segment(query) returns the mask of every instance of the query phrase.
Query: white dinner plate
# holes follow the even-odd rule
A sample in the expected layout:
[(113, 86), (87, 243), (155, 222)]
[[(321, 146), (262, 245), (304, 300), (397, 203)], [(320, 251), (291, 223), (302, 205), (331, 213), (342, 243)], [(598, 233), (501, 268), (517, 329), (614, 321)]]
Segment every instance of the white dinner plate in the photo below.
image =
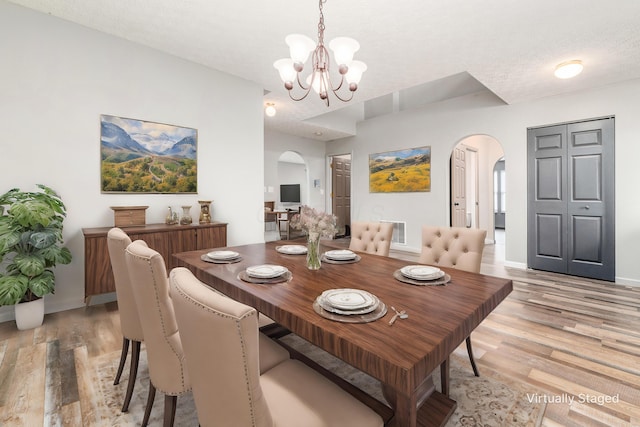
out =
[(355, 253), (350, 250), (329, 250), (331, 251), (327, 251), (323, 254), (329, 259), (336, 260), (350, 260), (355, 259), (356, 255)]
[(266, 264), (264, 265), (260, 265), (248, 267), (246, 270), (247, 275), (251, 277), (258, 278), (275, 278), (285, 273), (289, 270), (283, 266), (275, 265), (270, 265)]
[(321, 295), (324, 304), (322, 305), (342, 310), (357, 310), (372, 306), (377, 300), (373, 295), (363, 290), (351, 289), (336, 289), (332, 290), (326, 291)]
[(444, 276), (444, 271), (443, 271), (436, 267), (421, 265), (410, 265), (404, 267), (400, 269), (401, 273), (406, 277), (417, 280), (434, 280), (440, 278)]
[(237, 258), (239, 255), (239, 253), (234, 251), (224, 250), (217, 250), (219, 251), (214, 251), (207, 253), (207, 255), (210, 259), (217, 260), (227, 260)]
[(282, 245), (284, 246), (280, 246), (276, 247), (276, 250), (281, 253), (286, 254), (292, 254), (296, 255), (301, 254), (306, 254), (307, 252), (307, 247), (302, 245)]
[(380, 306), (380, 301), (376, 298), (374, 302), (369, 306), (363, 308), (357, 309), (343, 310), (332, 306), (321, 296), (317, 297), (317, 302), (320, 307), (325, 310), (332, 313), (343, 315), (361, 315), (370, 313), (376, 310)]

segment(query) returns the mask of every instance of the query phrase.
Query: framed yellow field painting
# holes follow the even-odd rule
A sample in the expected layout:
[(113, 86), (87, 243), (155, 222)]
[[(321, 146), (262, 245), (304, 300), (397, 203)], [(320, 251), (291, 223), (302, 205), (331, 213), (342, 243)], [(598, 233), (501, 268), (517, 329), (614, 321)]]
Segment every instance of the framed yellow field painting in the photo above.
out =
[(431, 155), (431, 146), (422, 147), (371, 154), (369, 156), (369, 179), (370, 193), (409, 192), (429, 192), (431, 181), (430, 177)]
[(197, 193), (197, 129), (106, 115), (101, 115), (101, 192), (138, 193)]

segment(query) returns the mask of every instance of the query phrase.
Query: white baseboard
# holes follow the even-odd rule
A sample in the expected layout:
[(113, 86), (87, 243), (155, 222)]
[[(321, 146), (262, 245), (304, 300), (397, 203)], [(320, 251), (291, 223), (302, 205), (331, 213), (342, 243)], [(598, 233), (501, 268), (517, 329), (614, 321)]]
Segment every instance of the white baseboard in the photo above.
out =
[[(80, 308), (85, 306), (84, 301), (76, 299), (52, 302), (45, 299), (45, 315), (47, 314)], [(103, 294), (92, 297), (89, 305), (96, 305), (117, 300), (115, 292), (113, 293)], [(15, 311), (13, 306), (0, 307), (0, 323), (15, 320)]]
[(522, 263), (518, 262), (504, 260), (504, 266), (507, 267), (519, 269), (524, 270), (528, 269), (526, 263)]
[(636, 279), (626, 278), (617, 276), (615, 279), (615, 283), (621, 285), (629, 286), (634, 287), (640, 287), (640, 280)]

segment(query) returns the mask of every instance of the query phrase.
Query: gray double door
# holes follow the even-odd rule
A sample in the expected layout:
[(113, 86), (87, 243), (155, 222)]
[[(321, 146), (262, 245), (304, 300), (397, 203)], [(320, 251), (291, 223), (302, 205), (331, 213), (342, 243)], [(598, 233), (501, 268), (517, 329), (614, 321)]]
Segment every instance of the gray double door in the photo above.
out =
[(615, 281), (614, 197), (614, 117), (538, 128), (528, 129), (528, 264), (530, 268), (611, 281)]

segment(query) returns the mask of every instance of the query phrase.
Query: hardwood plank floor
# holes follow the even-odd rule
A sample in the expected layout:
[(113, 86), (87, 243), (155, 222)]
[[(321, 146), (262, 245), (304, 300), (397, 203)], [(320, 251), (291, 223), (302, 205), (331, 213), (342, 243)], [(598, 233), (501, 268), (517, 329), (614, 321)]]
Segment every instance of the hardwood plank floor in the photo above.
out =
[[(527, 271), (503, 267), (504, 248), (500, 243), (485, 247), (481, 273), (514, 279), (514, 291), (471, 335), (480, 375), (491, 375), (505, 382), (519, 383), (532, 388), (529, 398), (547, 402), (542, 426), (640, 426), (640, 289), (599, 281), (536, 271)], [(96, 380), (76, 373), (88, 372), (82, 365), (91, 363), (106, 352), (120, 351), (121, 341), (116, 303), (109, 303), (47, 315), (43, 327), (28, 331), (17, 331), (14, 322), (0, 323), (0, 426), (92, 426), (98, 416), (90, 398)], [(392, 251), (392, 256), (412, 262), (417, 262), (417, 254)], [(466, 358), (464, 344), (455, 352)]]

